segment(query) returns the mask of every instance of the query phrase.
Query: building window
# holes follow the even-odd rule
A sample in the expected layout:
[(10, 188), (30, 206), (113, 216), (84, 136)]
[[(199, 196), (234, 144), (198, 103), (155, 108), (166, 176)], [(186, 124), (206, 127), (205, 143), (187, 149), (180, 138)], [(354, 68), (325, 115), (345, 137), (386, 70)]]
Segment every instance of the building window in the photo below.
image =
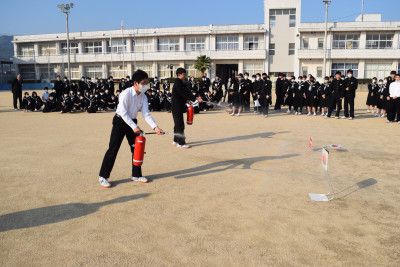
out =
[(331, 73), (333, 77), (337, 71), (340, 71), (342, 75), (346, 75), (347, 70), (352, 69), (353, 71), (353, 75), (354, 77), (358, 77), (358, 63), (332, 63), (332, 71)]
[(308, 74), (308, 67), (302, 67), (302, 74), (303, 76), (307, 76)]
[(366, 49), (383, 49), (392, 48), (392, 46), (393, 34), (367, 34), (366, 39)]
[(296, 27), (296, 15), (290, 15), (289, 20), (289, 27)]
[(317, 67), (317, 78), (322, 78), (323, 67)]
[(86, 77), (97, 78), (102, 78), (102, 66), (87, 66), (85, 75)]
[[(81, 77), (82, 76), (79, 70), (79, 66), (71, 66), (71, 77), (68, 77), (68, 72), (68, 68), (67, 66), (64, 70), (64, 77), (67, 77), (71, 80), (73, 79), (74, 80), (79, 80)], [(52, 79), (54, 79), (57, 77), (52, 77)], [(100, 77), (102, 76), (101, 74)]]
[(85, 53), (94, 54), (98, 53), (102, 53), (102, 42), (100, 41), (96, 41), (92, 42), (85, 42), (84, 45), (85, 49)]
[(333, 39), (333, 49), (357, 49), (359, 48), (359, 44), (360, 34), (334, 34)]
[(57, 73), (55, 70), (55, 65), (51, 64), (46, 64), (44, 65), (40, 65), (39, 68), (39, 74), (40, 80), (55, 80), (56, 78)]
[(262, 49), (263, 47), (263, 36), (245, 36), (244, 39), (244, 50), (255, 50)]
[(137, 64), (133, 66), (133, 70), (135, 71), (139, 69), (145, 71), (148, 75), (150, 77), (154, 77), (153, 67), (152, 63), (139, 63), (141, 64)]
[(258, 73), (262, 74), (264, 71), (264, 66), (263, 62), (244, 62), (243, 68), (244, 72), (248, 72), (250, 76), (255, 75)]
[(289, 55), (294, 55), (295, 53), (295, 43), (289, 43)]
[(269, 46), (269, 55), (275, 55), (275, 44), (274, 43), (270, 43)]
[(278, 77), (280, 73), (281, 75), (281, 73), (283, 74), (287, 76), (285, 77), (290, 77), (294, 76), (294, 72), (270, 72), (269, 75), (270, 78)]
[(176, 69), (180, 67), (179, 64), (159, 64), (158, 67), (159, 77), (164, 78), (172, 78), (172, 77), (176, 78)]
[[(69, 43), (70, 47), (70, 54), (78, 54), (79, 52), (79, 44), (76, 42), (71, 42)], [(66, 54), (68, 53), (67, 48), (67, 43), (61, 43), (61, 52), (62, 54)]]
[(127, 65), (123, 66), (124, 65), (113, 65), (112, 68), (110, 64), (108, 67), (109, 71), (109, 76), (113, 76), (113, 78), (117, 78), (117, 79), (126, 77), (128, 74), (128, 69)]
[(318, 49), (324, 49), (324, 38), (318, 38)]
[(161, 38), (159, 39), (158, 40), (158, 51), (179, 51), (179, 38)]
[(115, 40), (107, 41), (107, 52), (110, 53), (123, 53), (127, 51), (126, 40), (122, 40), (122, 39), (120, 40)]
[(217, 50), (238, 50), (239, 46), (238, 36), (218, 36), (216, 39), (216, 46)]
[(200, 51), (205, 50), (205, 37), (189, 37), (185, 39), (185, 43), (186, 51)]
[(276, 26), (276, 16), (274, 15), (272, 16), (270, 16), (270, 28), (275, 28)]
[(21, 66), (20, 69), (21, 76), (26, 80), (35, 80), (35, 67), (32, 65), (23, 65), (25, 66)]
[(303, 49), (309, 49), (309, 39), (307, 38), (303, 38), (303, 42), (302, 40), (303, 44)]
[(54, 43), (50, 44), (40, 44), (39, 47), (39, 55), (43, 56), (48, 55), (56, 55), (56, 44)]
[(34, 56), (34, 45), (18, 45), (18, 49), (19, 51), (18, 53), (20, 57)]
[(148, 38), (146, 39), (134, 39), (134, 51), (137, 52), (153, 52), (153, 40)]
[(192, 63), (185, 63), (185, 68), (187, 72), (187, 76), (196, 77), (200, 77), (202, 73), (198, 70), (194, 68), (194, 64)]
[(380, 79), (384, 79), (390, 72), (392, 69), (392, 64), (390, 63), (365, 63), (364, 79), (365, 78), (371, 78), (376, 77)]

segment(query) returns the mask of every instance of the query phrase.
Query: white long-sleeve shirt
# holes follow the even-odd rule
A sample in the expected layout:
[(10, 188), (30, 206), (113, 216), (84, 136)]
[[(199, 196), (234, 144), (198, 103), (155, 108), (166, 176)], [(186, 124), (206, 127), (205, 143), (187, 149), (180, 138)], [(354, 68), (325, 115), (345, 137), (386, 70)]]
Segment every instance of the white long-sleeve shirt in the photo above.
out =
[(116, 112), (133, 130), (138, 126), (134, 123), (132, 119), (136, 119), (140, 110), (143, 117), (146, 121), (151, 127), (153, 129), (157, 127), (157, 125), (150, 113), (148, 107), (148, 101), (147, 97), (143, 92), (138, 95), (133, 87), (131, 87), (126, 89), (120, 94), (119, 99), (119, 103)]
[(389, 93), (391, 98), (396, 97), (394, 96), (400, 97), (400, 82), (397, 82), (395, 81), (391, 83), (389, 89)]

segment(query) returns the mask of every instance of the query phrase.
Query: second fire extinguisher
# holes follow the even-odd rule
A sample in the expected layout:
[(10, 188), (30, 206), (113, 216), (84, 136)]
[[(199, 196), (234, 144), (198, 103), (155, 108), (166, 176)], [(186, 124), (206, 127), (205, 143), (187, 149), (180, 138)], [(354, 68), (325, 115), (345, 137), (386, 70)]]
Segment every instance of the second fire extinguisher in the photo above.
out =
[(188, 125), (192, 125), (193, 124), (194, 114), (194, 108), (193, 106), (189, 106), (188, 108), (187, 115), (187, 123)]
[(141, 166), (143, 163), (145, 151), (146, 138), (145, 138), (142, 133), (141, 135), (136, 137), (135, 142), (134, 152), (133, 159), (133, 164), (136, 166)]

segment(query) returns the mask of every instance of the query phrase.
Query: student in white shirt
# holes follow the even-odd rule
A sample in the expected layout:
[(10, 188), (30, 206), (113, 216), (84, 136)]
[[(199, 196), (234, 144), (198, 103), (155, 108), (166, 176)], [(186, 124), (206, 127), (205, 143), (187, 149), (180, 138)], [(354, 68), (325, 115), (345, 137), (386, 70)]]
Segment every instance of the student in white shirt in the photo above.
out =
[[(157, 125), (148, 110), (148, 101), (145, 93), (148, 88), (148, 77), (147, 73), (141, 70), (137, 70), (134, 74), (132, 80), (133, 86), (124, 90), (119, 97), (119, 104), (113, 119), (113, 126), (110, 139), (109, 148), (105, 154), (99, 175), (99, 179), (100, 185), (104, 188), (109, 188), (112, 186), (108, 181), (111, 172), (114, 165), (117, 154), (124, 137), (126, 136), (133, 156), (134, 152), (134, 145), (136, 137), (141, 134), (141, 130), (137, 124), (137, 116), (139, 111), (141, 110), (144, 119), (158, 135), (163, 135), (164, 133)], [(131, 180), (136, 182), (147, 183), (147, 179), (142, 176), (141, 167), (133, 165), (133, 158), (132, 160), (132, 175)]]
[(397, 73), (395, 77), (395, 81), (391, 83), (390, 82), (389, 93), (389, 97), (387, 97), (388, 103), (389, 108), (388, 109), (387, 123), (395, 122), (397, 121), (400, 125), (400, 73)]

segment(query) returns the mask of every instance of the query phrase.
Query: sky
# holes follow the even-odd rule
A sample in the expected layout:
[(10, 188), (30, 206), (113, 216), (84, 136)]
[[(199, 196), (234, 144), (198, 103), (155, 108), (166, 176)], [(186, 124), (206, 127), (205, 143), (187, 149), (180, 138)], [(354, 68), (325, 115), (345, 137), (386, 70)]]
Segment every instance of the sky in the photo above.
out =
[[(148, 0), (144, 1), (130, 0), (71, 0), (75, 6), (71, 11), (69, 24), (70, 32), (105, 30), (119, 30), (123, 19), (125, 29), (162, 27), (216, 25), (249, 24), (256, 24), (264, 22), (263, 0), (203, 0), (199, 1), (187, 0)], [(65, 15), (61, 13), (57, 7), (59, 3), (70, 3), (62, 0), (0, 0), (0, 35), (19, 35), (53, 33), (65, 32)], [(332, 0), (330, 8), (329, 21), (353, 21), (361, 12), (361, 0)], [(400, 0), (365, 0), (364, 13), (382, 13), (382, 21), (400, 21), (399, 9), (389, 7), (396, 7)], [(323, 22), (325, 14), (324, 7), (322, 0), (302, 0), (302, 22)]]

